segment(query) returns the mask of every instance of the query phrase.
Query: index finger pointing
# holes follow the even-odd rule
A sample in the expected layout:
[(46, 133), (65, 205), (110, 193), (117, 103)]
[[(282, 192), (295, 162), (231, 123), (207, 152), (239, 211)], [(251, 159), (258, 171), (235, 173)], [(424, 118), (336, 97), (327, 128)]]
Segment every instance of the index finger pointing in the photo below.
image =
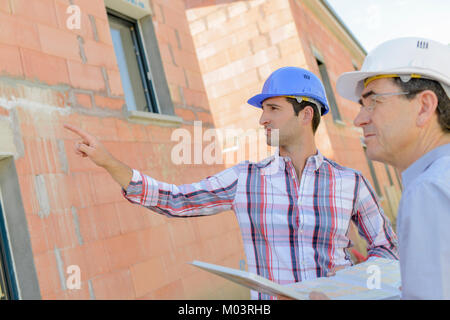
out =
[(93, 138), (91, 135), (79, 128), (69, 124), (64, 124), (64, 128), (65, 128), (77, 134), (84, 139), (85, 139), (90, 145), (93, 139)]

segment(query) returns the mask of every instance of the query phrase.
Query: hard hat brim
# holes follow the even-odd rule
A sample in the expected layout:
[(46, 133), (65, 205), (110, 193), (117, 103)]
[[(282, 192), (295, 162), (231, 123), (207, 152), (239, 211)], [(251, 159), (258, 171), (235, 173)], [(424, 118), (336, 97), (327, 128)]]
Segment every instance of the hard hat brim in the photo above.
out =
[(380, 72), (365, 72), (355, 71), (353, 72), (347, 72), (342, 74), (338, 79), (336, 83), (336, 89), (339, 94), (343, 97), (347, 99), (355, 102), (359, 101), (361, 94), (364, 89), (364, 80), (370, 77), (375, 76), (380, 74)]
[[(254, 96), (247, 101), (247, 103), (258, 108), (262, 108), (262, 104), (266, 99), (274, 97), (286, 96), (290, 96), (293, 94), (291, 93), (288, 93), (284, 94), (258, 94)], [(328, 113), (329, 109), (328, 106), (324, 106), (322, 102), (321, 104), (321, 116), (323, 116)], [(317, 96), (312, 96), (313, 99), (319, 100)]]

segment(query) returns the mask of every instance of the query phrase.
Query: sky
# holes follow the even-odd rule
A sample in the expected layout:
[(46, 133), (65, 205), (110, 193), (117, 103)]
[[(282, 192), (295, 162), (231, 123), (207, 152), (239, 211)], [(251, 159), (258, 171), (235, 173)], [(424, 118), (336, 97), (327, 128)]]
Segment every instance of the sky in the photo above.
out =
[(423, 37), (438, 41), (445, 44), (450, 44), (450, 0), (340, 0), (326, 0), (329, 4), (363, 47), (369, 52), (381, 43), (394, 38), (410, 36), (416, 36)]

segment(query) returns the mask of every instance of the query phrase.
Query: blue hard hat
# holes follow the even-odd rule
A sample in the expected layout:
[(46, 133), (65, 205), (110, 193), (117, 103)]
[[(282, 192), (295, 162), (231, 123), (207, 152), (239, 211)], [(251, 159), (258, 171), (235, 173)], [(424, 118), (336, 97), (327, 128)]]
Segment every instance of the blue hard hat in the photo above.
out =
[(324, 88), (320, 80), (316, 75), (309, 71), (298, 67), (282, 67), (271, 74), (265, 82), (261, 93), (254, 96), (247, 101), (249, 104), (262, 109), (262, 102), (268, 98), (282, 96), (292, 96), (301, 97), (312, 98), (320, 103), (321, 111), (322, 116), (329, 112), (329, 107)]

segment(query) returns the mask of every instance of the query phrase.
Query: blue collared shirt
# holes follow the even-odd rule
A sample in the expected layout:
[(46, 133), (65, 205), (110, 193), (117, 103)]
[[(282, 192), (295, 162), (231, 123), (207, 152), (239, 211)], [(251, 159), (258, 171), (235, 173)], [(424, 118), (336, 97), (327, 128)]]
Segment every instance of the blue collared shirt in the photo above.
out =
[(397, 221), (397, 231), (399, 242), (400, 263), (402, 283), (402, 299), (450, 299), (450, 143), (431, 150), (416, 161), (402, 173), (402, 178), (404, 189), (400, 203)]

